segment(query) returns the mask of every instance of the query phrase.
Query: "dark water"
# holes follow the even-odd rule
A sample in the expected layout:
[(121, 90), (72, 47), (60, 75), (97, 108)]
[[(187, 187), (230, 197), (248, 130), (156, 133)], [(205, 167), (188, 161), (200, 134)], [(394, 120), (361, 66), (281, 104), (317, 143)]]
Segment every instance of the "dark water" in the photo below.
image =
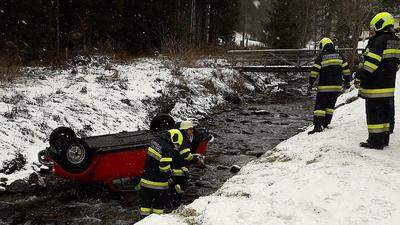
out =
[[(282, 141), (298, 133), (311, 123), (312, 115), (312, 102), (296, 92), (287, 91), (288, 96), (276, 96), (272, 99), (265, 96), (255, 96), (253, 100), (254, 103), (235, 107), (225, 108), (223, 112), (216, 113), (201, 121), (201, 125), (210, 130), (215, 137), (215, 141), (210, 144), (206, 157), (207, 168), (203, 170), (194, 168), (191, 172), (190, 185), (185, 197), (184, 203), (189, 203), (200, 196), (208, 195), (214, 192), (228, 179), (234, 175), (230, 170), (233, 165), (243, 166), (250, 161), (260, 156), (266, 151), (274, 147)], [(28, 225), (37, 224), (67, 224), (71, 225), (86, 224), (131, 224), (137, 220), (137, 192), (111, 193), (101, 185), (93, 186), (75, 184), (47, 176), (48, 187), (35, 193), (19, 194), (0, 194), (0, 224), (24, 224)]]

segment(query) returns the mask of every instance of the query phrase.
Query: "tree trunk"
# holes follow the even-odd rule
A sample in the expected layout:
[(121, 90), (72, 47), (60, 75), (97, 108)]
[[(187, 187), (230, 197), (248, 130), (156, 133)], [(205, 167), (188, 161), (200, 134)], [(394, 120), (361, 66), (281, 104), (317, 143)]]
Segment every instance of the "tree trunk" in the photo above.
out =
[(209, 31), (209, 37), (208, 42), (211, 44), (217, 44), (216, 33), (216, 20), (215, 18), (216, 14), (215, 3), (214, 1), (216, 0), (211, 0), (210, 3), (210, 14)]
[(60, 15), (59, 4), (59, 0), (57, 0), (56, 3), (56, 36), (57, 34), (56, 39), (56, 44), (57, 58), (61, 57), (60, 56)]
[(196, 18), (197, 18), (196, 14), (197, 8), (196, 9), (197, 4), (196, 0), (191, 0), (190, 15), (190, 31), (189, 29), (191, 41), (195, 43), (196, 41), (196, 29), (197, 31), (196, 22)]

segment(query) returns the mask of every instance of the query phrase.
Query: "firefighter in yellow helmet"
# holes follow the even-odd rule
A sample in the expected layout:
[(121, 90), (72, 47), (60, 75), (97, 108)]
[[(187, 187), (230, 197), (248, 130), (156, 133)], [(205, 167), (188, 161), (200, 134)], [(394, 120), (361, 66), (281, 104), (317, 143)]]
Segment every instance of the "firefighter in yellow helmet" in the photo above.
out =
[(325, 37), (320, 41), (319, 46), (321, 52), (316, 59), (311, 71), (309, 82), (308, 95), (310, 95), (311, 89), (315, 81), (319, 78), (314, 113), (314, 129), (308, 133), (311, 134), (323, 131), (323, 128), (327, 128), (332, 119), (337, 98), (342, 89), (343, 83), (346, 89), (349, 87), (349, 83), (351, 79), (349, 66), (342, 55), (337, 52), (331, 39)]
[(395, 35), (394, 28), (394, 18), (389, 12), (380, 12), (370, 22), (370, 37), (364, 57), (361, 68), (357, 71), (355, 77), (360, 83), (360, 96), (365, 99), (366, 115), (369, 135), (367, 141), (359, 143), (361, 147), (376, 149), (382, 149), (389, 144), (390, 131), (394, 126), (394, 97), (396, 73), (399, 68), (400, 58), (400, 39)]
[(174, 159), (178, 157), (180, 147), (181, 147), (184, 138), (179, 129), (172, 129), (164, 132), (158, 136), (153, 140), (148, 148), (144, 169), (140, 184), (140, 189), (139, 193), (141, 202), (140, 203), (140, 215), (142, 219), (150, 214), (163, 214), (166, 207), (169, 205), (168, 200), (169, 188), (172, 182), (171, 177), (173, 171), (171, 165)]

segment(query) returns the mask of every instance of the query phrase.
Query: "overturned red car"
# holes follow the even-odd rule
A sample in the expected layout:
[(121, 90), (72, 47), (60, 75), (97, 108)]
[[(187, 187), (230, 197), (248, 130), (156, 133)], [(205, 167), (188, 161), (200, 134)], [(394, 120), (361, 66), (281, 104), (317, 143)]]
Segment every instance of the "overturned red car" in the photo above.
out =
[[(148, 146), (153, 139), (163, 131), (177, 127), (178, 125), (170, 115), (159, 115), (152, 120), (150, 126), (150, 130), (130, 132), (126, 132), (97, 136), (78, 138), (72, 129), (65, 127), (60, 127), (54, 130), (51, 134), (49, 140), (50, 147), (40, 152), (38, 156), (39, 160), (42, 164), (54, 166), (54, 173), (60, 177), (85, 183), (101, 182), (109, 186), (111, 190), (130, 190), (140, 182), (140, 178), (144, 168), (145, 160)], [(208, 144), (214, 137), (206, 130), (198, 127), (194, 127), (194, 138), (191, 147), (192, 153), (197, 154), (204, 155)]]

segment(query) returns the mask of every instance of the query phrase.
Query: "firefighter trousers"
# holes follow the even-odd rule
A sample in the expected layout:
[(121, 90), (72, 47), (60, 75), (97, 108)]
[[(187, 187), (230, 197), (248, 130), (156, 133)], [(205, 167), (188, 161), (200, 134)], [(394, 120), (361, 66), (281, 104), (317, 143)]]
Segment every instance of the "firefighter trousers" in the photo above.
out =
[(369, 135), (368, 140), (369, 143), (376, 146), (387, 146), (389, 143), (391, 124), (391, 122), (394, 122), (394, 105), (392, 106), (393, 101), (393, 97), (388, 98), (367, 98), (365, 102), (367, 123)]
[(141, 186), (141, 188), (139, 192), (140, 200), (140, 217), (143, 218), (151, 214), (163, 214), (164, 212), (166, 201), (167, 201), (168, 189), (165, 190), (153, 189), (147, 187)]
[[(187, 175), (183, 175), (185, 176), (172, 176), (173, 182), (174, 180), (174, 185), (171, 185), (170, 188), (170, 195), (169, 193), (170, 201), (169, 199), (171, 210), (173, 210), (177, 208), (182, 204), (183, 194), (186, 190), (188, 185), (188, 179)], [(178, 191), (176, 188), (177, 183), (180, 187), (181, 189), (182, 190), (178, 192)]]
[(327, 127), (331, 122), (333, 115), (335, 107), (336, 102), (339, 95), (339, 92), (318, 92), (316, 97), (316, 101), (314, 111), (314, 126), (317, 127), (323, 127), (321, 126)]
[(394, 132), (395, 122), (395, 101), (393, 96), (392, 98), (390, 98), (389, 106), (390, 112), (390, 128), (389, 132), (392, 133)]

